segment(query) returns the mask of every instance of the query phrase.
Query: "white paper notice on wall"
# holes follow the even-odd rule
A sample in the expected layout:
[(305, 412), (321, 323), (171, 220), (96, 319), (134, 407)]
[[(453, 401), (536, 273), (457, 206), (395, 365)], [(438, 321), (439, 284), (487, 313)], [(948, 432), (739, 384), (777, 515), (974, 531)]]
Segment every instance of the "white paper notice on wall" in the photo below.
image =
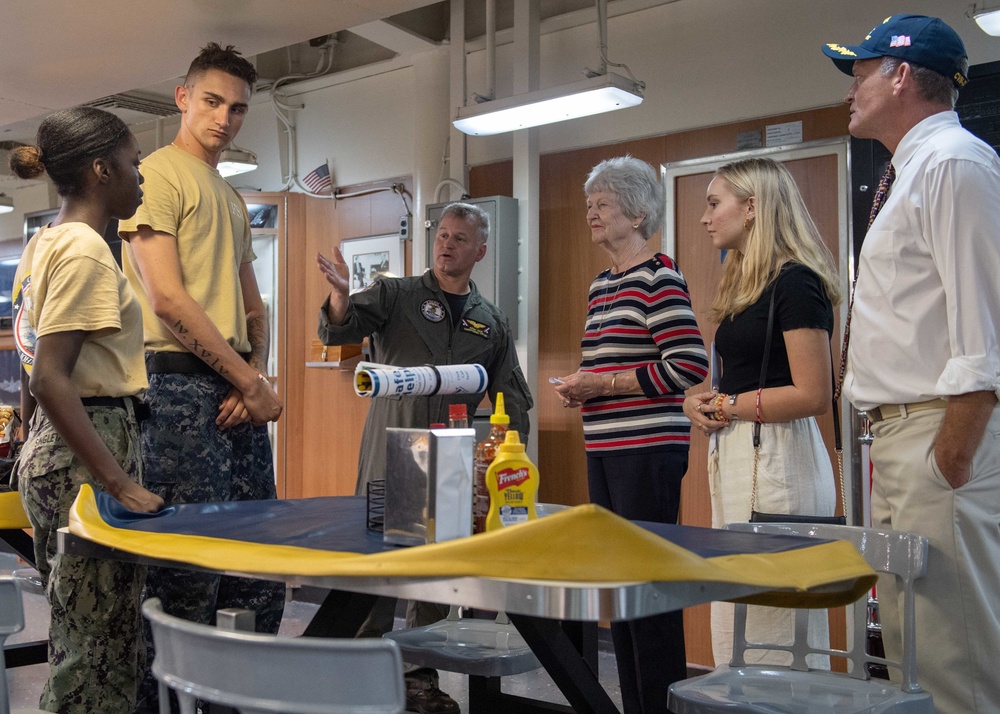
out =
[(791, 122), (766, 126), (765, 135), (765, 144), (767, 147), (788, 145), (803, 142), (802, 121)]

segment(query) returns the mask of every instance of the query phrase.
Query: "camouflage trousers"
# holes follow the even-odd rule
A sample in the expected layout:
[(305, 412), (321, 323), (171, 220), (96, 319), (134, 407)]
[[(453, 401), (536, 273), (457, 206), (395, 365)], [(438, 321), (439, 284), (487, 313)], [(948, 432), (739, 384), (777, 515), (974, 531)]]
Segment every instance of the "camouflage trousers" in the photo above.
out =
[[(36, 565), (42, 577), (51, 611), (48, 652), (49, 674), (38, 705), (45, 710), (67, 714), (120, 713), (132, 712), (145, 653), (139, 605), (146, 569), (117, 561), (58, 554), (56, 547), (56, 530), (67, 525), (70, 507), (84, 482), (101, 491), (101, 487), (78, 461), (40, 408), (32, 421), (29, 438), (23, 447), (20, 490), (23, 505), (33, 528)], [(141, 469), (138, 428), (132, 410), (112, 407), (86, 407), (97, 432), (126, 473), (139, 480)]]
[[(150, 385), (145, 397), (151, 416), (142, 422), (143, 485), (170, 504), (276, 499), (272, 453), (266, 427), (244, 424), (222, 431), (215, 424), (219, 406), (232, 386), (218, 375), (149, 374)], [(280, 583), (164, 568), (150, 568), (143, 598), (160, 597), (165, 612), (192, 621), (213, 625), (216, 609), (245, 608), (256, 612), (257, 632), (277, 633), (283, 613), (285, 587)], [(139, 711), (157, 711), (157, 685), (149, 669), (153, 656), (151, 632), (146, 622), (149, 654), (146, 671), (140, 689)]]

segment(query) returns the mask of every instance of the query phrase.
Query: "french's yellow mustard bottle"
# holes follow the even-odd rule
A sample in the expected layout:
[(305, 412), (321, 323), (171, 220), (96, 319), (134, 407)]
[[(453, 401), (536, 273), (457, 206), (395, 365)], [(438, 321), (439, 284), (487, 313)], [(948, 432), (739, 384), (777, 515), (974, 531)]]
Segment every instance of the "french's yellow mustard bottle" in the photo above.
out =
[(499, 446), (497, 454), (487, 471), (486, 482), (490, 498), (490, 506), (486, 521), (486, 531), (491, 531), (537, 518), (536, 506), (539, 481), (538, 470), (526, 455), (524, 446), (520, 441), (518, 431), (509, 429), (506, 434), (504, 443)]

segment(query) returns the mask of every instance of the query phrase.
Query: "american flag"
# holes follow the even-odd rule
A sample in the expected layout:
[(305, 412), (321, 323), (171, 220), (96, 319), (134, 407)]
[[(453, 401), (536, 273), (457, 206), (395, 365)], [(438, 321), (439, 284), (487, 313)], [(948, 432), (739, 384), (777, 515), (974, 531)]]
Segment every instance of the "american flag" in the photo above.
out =
[(330, 192), (332, 188), (332, 181), (327, 163), (323, 163), (304, 177), (303, 182), (310, 190), (316, 193)]

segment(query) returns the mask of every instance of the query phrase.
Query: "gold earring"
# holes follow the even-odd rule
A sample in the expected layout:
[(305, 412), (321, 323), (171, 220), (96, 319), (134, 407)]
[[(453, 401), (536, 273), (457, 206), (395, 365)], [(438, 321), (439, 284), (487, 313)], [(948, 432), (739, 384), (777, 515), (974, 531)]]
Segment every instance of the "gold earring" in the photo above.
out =
[(744, 223), (744, 230), (747, 231), (749, 230), (753, 223), (753, 219), (749, 216), (745, 218)]
[(632, 224), (633, 229), (638, 229), (640, 224), (639, 223), (636, 223)]

